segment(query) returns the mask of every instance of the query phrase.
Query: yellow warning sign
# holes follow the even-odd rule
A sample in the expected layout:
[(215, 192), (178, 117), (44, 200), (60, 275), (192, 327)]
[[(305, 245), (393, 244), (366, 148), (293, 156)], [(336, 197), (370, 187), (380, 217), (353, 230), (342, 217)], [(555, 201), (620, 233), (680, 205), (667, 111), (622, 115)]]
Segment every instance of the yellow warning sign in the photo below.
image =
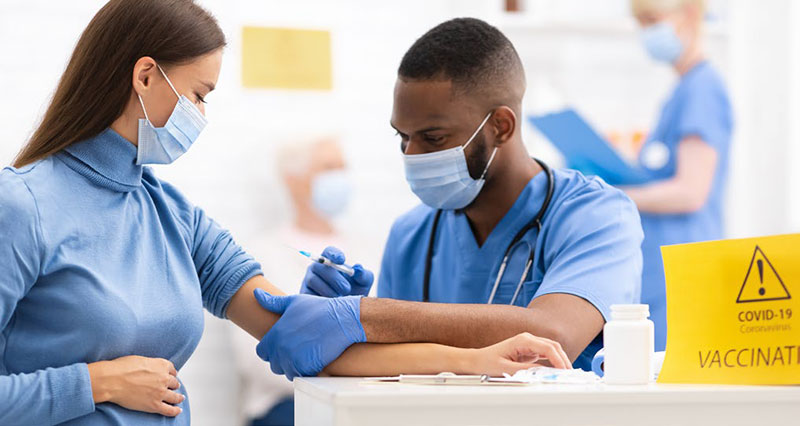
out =
[(737, 299), (737, 303), (790, 299), (791, 297), (786, 287), (777, 272), (767, 258), (762, 250), (756, 245), (749, 267)]
[(666, 356), (658, 381), (664, 383), (763, 384), (800, 384), (800, 318), (800, 298), (792, 298), (792, 292), (800, 291), (800, 234), (716, 241), (661, 247), (666, 279), (667, 313), (667, 335)]

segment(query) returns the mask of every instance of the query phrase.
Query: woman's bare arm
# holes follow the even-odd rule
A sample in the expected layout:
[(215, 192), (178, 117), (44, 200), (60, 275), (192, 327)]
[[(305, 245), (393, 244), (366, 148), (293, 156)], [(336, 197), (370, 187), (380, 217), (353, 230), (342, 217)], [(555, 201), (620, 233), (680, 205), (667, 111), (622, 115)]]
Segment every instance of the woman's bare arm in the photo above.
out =
[[(463, 374), (483, 374), (500, 375), (504, 372), (512, 372), (527, 368), (540, 359), (546, 359), (556, 367), (570, 368), (570, 362), (557, 342), (523, 333), (494, 345), (479, 349), (460, 348), (428, 343), (373, 344), (367, 343), (353, 345), (325, 369), (324, 373), (339, 376), (369, 376), (407, 374), (433, 374), (445, 371)], [(279, 317), (261, 307), (253, 295), (255, 288), (261, 288), (273, 295), (284, 295), (281, 291), (262, 276), (257, 276), (247, 281), (233, 297), (229, 305), (227, 313), (230, 320), (259, 340), (266, 334)]]
[(258, 275), (245, 282), (232, 298), (227, 309), (227, 314), (228, 318), (239, 327), (260, 341), (279, 318), (279, 315), (270, 312), (262, 308), (254, 296), (253, 293), (256, 288), (260, 288), (273, 295), (285, 295), (285, 293), (267, 280), (264, 276)]

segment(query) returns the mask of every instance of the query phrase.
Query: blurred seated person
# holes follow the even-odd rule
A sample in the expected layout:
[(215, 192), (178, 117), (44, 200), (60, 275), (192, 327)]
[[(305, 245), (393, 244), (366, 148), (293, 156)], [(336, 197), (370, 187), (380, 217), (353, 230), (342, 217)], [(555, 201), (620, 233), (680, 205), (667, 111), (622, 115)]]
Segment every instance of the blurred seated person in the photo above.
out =
[[(287, 143), (279, 149), (276, 166), (286, 190), (292, 213), (291, 221), (273, 233), (255, 241), (250, 249), (261, 261), (265, 270), (270, 271), (271, 280), (289, 295), (298, 292), (309, 261), (288, 247), (311, 251), (319, 255), (328, 243), (349, 247), (348, 240), (338, 233), (332, 219), (342, 214), (346, 209), (351, 198), (352, 185), (348, 177), (342, 148), (333, 135), (297, 142)], [(292, 383), (284, 377), (272, 373), (269, 367), (256, 354), (257, 341), (240, 329), (231, 327), (231, 335), (236, 363), (241, 382), (241, 410), (246, 419), (246, 425), (260, 426), (293, 425), (294, 412)]]

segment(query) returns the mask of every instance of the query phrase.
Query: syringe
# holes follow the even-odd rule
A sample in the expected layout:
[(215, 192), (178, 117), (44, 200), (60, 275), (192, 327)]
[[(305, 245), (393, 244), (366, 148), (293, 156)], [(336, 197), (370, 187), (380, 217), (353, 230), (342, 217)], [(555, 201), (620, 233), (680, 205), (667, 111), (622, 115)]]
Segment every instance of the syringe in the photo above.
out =
[(311, 253), (307, 251), (302, 250), (298, 250), (299, 253), (304, 256), (315, 262), (323, 264), (339, 271), (352, 277), (355, 273), (351, 265), (344, 264), (337, 264), (329, 259), (322, 256), (318, 256)]

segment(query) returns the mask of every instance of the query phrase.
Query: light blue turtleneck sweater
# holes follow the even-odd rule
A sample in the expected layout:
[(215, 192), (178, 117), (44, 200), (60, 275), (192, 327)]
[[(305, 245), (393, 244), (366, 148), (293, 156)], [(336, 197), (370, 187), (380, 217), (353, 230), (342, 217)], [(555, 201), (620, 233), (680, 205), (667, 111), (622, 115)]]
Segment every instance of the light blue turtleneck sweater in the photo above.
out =
[(181, 405), (184, 412), (175, 418), (131, 411), (110, 403), (94, 405), (87, 363), (132, 355), (170, 359), (179, 370), (194, 351), (203, 331), (203, 306), (216, 316), (225, 317), (229, 300), (245, 281), (261, 273), (260, 266), (235, 243), (230, 234), (189, 202), (174, 187), (156, 178), (150, 169), (135, 165), (136, 147), (110, 129), (97, 136), (74, 145), (46, 159), (20, 168), (5, 168), (0, 173), (0, 425), (41, 425), (63, 423), (87, 425), (132, 424), (190, 424), (188, 399)]

